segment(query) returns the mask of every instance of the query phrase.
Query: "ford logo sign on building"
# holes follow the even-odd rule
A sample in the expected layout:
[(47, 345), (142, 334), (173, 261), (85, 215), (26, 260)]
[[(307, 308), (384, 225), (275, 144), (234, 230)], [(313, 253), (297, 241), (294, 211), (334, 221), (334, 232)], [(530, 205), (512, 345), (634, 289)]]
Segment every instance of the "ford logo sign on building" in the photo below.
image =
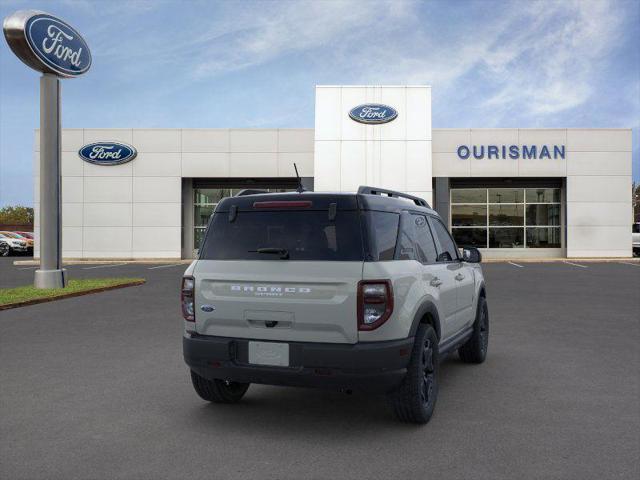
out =
[(363, 104), (365, 105), (360, 105), (352, 109), (349, 113), (350, 118), (357, 122), (365, 124), (382, 124), (390, 122), (397, 117), (398, 113), (395, 109), (389, 106), (381, 104)]
[(132, 160), (136, 157), (137, 153), (136, 149), (132, 146), (124, 143), (116, 142), (96, 142), (83, 146), (79, 151), (79, 156), (87, 162), (99, 165), (117, 165), (126, 163)]
[(80, 76), (90, 68), (92, 61), (91, 53), (87, 44), (80, 34), (72, 27), (60, 19), (41, 11), (28, 10), (30, 11), (20, 11), (6, 18), (3, 26), (4, 34), (11, 49), (25, 64), (38, 71), (68, 78)]

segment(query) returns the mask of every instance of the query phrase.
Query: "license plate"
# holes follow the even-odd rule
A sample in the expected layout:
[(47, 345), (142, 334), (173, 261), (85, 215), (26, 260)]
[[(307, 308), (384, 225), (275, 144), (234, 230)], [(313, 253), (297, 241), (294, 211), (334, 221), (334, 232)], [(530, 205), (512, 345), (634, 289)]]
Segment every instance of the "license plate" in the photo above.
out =
[(249, 363), (251, 364), (277, 366), (289, 366), (289, 344), (285, 343), (259, 342), (249, 341), (248, 354), (249, 352)]

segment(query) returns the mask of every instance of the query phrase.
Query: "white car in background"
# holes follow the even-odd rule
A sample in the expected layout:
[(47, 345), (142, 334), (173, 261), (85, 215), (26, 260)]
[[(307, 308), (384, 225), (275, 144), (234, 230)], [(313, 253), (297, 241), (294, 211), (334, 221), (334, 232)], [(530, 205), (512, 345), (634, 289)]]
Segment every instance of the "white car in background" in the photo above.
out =
[(637, 223), (632, 224), (632, 247), (634, 256), (640, 256), (640, 222), (635, 222)]
[(8, 246), (8, 248), (0, 245), (0, 256), (7, 256), (11, 253), (26, 253), (28, 248), (26, 240), (22, 240), (17, 238), (13, 238), (4, 234), (0, 233), (0, 243)]

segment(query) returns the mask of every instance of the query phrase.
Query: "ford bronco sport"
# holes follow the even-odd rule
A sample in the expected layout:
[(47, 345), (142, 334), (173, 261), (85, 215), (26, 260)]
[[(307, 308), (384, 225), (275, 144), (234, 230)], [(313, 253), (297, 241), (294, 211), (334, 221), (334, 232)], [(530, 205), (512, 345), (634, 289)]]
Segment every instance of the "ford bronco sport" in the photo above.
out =
[(386, 394), (395, 417), (405, 422), (426, 423), (431, 417), (437, 399), (439, 360), (456, 349), (463, 362), (482, 363), (487, 355), (489, 325), (487, 303), (478, 249), (459, 250), (437, 213), (423, 199), (388, 190), (361, 186), (357, 193), (260, 193), (248, 190), (221, 201), (212, 215), (197, 259), (188, 268), (183, 279), (181, 300), (184, 319), (183, 353), (197, 394), (208, 402), (233, 403), (241, 399), (251, 383), (332, 388), (345, 391), (359, 390)]

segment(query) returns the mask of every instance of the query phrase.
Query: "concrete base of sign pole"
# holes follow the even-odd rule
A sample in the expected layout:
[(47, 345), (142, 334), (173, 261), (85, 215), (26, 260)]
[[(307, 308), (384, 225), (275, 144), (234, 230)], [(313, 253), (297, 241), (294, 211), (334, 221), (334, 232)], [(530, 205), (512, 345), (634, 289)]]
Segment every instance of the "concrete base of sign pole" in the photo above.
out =
[(34, 287), (42, 289), (63, 288), (67, 285), (67, 273), (66, 269), (60, 269), (58, 270), (36, 270), (34, 278)]

